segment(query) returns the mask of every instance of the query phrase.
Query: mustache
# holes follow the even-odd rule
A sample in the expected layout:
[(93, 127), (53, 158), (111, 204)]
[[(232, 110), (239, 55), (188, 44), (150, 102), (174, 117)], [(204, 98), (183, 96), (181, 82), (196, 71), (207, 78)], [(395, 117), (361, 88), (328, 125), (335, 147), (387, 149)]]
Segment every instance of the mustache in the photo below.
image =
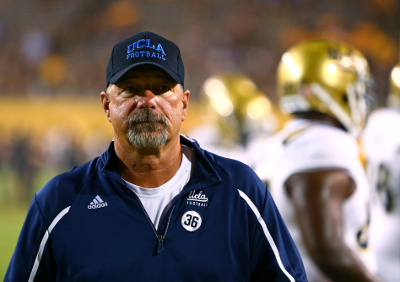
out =
[(154, 122), (162, 124), (164, 126), (168, 126), (166, 117), (162, 114), (160, 113), (156, 113), (150, 110), (144, 110), (142, 111), (141, 111), (137, 114), (130, 117), (129, 121), (129, 125), (132, 126), (136, 123), (147, 122)]

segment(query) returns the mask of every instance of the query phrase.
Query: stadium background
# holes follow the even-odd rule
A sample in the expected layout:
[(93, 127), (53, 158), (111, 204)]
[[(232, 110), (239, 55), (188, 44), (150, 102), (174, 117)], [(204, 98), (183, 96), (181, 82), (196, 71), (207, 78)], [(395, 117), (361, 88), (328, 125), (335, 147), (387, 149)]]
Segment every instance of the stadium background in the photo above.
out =
[(186, 69), (185, 87), (191, 90), (192, 94), (188, 120), (183, 125), (184, 133), (199, 122), (202, 111), (199, 102), (201, 85), (210, 75), (227, 71), (239, 72), (250, 76), (264, 93), (275, 103), (275, 71), (281, 55), (287, 48), (303, 39), (322, 37), (347, 41), (361, 50), (369, 61), (376, 83), (378, 104), (382, 105), (387, 94), (389, 72), (399, 59), (399, 40), (400, 18), (398, 0), (215, 0), (155, 0), (139, 1), (83, 0), (77, 1), (55, 0), (26, 0), (0, 1), (0, 241), (0, 277), (3, 277), (32, 195), (52, 176), (90, 159), (105, 149), (112, 136), (112, 130), (100, 107), (99, 94), (105, 87), (105, 68), (111, 48), (116, 42), (142, 30), (154, 31), (176, 42), (181, 49)]

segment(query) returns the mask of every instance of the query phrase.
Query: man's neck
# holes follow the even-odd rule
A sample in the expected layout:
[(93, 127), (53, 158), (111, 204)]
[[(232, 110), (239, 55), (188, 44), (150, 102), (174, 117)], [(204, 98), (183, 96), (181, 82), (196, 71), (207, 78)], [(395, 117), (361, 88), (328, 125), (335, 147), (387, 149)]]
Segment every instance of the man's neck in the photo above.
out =
[(158, 187), (170, 180), (177, 172), (180, 166), (182, 158), (182, 151), (180, 142), (173, 144), (168, 144), (156, 149), (135, 148), (130, 145), (128, 149), (117, 144), (115, 144), (115, 150), (118, 157), (118, 164), (120, 175), (124, 180), (145, 188), (153, 188)]

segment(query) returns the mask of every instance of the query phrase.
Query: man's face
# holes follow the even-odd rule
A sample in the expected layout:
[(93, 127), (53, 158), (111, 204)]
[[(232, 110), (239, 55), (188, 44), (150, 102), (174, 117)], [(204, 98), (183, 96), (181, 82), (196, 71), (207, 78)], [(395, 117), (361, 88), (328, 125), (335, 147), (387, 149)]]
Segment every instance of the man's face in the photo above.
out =
[(116, 83), (109, 86), (107, 95), (104, 91), (101, 95), (102, 103), (108, 119), (112, 124), (114, 128), (114, 139), (127, 138), (131, 144), (137, 147), (157, 148), (163, 145), (173, 138), (179, 136), (181, 122), (185, 120), (189, 97), (189, 90), (183, 91), (182, 86), (178, 84), (165, 72), (161, 69), (157, 67), (149, 65), (145, 65), (134, 68), (126, 74)]

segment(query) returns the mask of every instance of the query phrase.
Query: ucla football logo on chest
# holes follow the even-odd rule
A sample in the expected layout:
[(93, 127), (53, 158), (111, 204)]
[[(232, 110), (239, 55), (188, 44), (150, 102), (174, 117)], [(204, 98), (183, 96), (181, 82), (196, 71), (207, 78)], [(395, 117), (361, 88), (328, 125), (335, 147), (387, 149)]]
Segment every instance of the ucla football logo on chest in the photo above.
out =
[(187, 204), (192, 206), (196, 206), (207, 207), (209, 202), (209, 200), (205, 193), (201, 190), (199, 191), (194, 190), (190, 192), (188, 197), (187, 200)]

